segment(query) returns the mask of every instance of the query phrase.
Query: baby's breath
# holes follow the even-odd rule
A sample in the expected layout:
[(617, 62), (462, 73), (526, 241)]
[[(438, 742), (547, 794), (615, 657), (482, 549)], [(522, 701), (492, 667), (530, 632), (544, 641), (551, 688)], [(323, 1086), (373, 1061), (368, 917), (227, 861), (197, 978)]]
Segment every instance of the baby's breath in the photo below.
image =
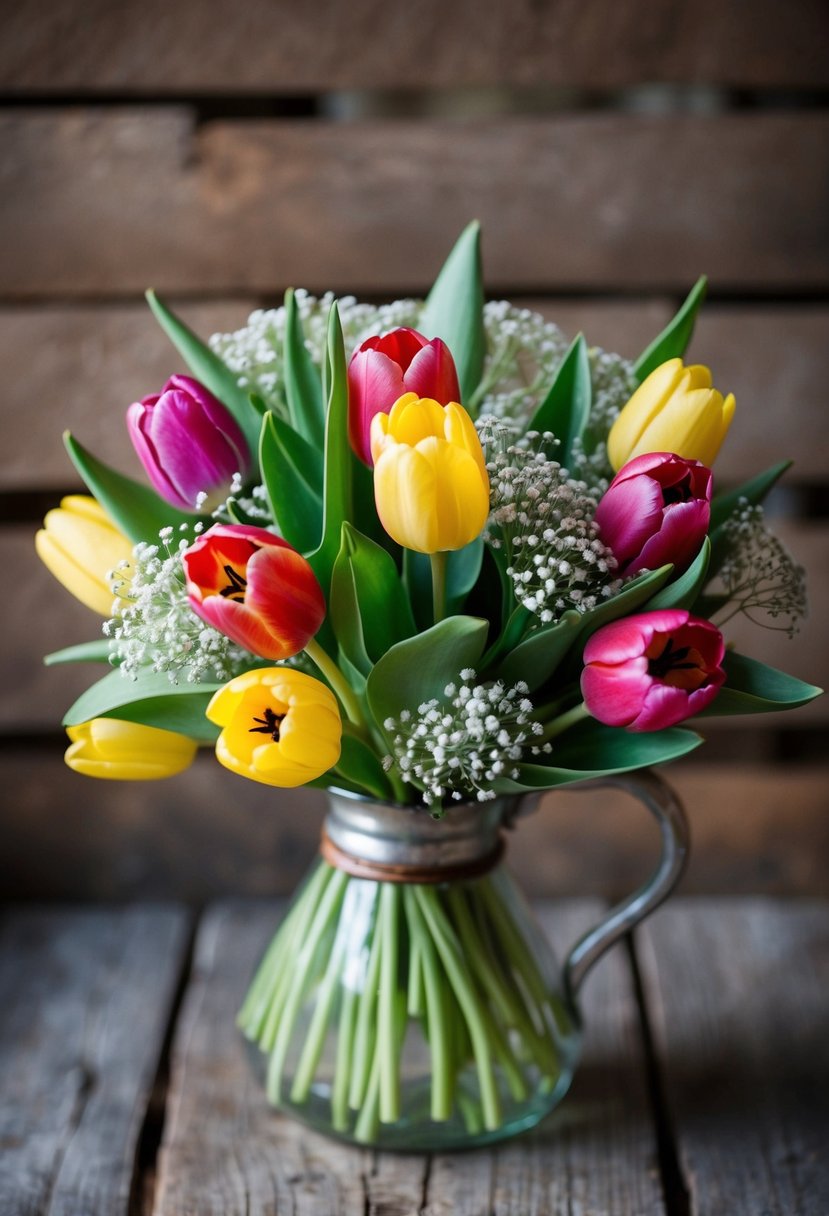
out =
[(395, 766), (403, 780), (423, 790), (423, 799), (436, 817), (440, 817), (442, 802), (448, 798), (457, 801), (473, 798), (482, 802), (496, 797), (491, 785), (500, 777), (519, 778), (518, 764), (526, 752), (533, 754), (551, 750), (549, 744), (534, 744), (532, 740), (543, 733), (542, 725), (532, 719), (533, 705), (523, 681), (509, 687), (498, 681), (475, 685), (475, 670), (467, 669), (460, 672), (460, 686), (452, 682), (445, 687), (443, 699), (433, 698), (421, 704), (415, 713), (405, 709), (397, 719), (388, 717), (383, 726), (393, 739), (393, 755), (385, 757), (384, 766), (388, 770)]
[[(110, 659), (127, 678), (136, 679), (141, 671), (167, 672), (173, 685), (181, 679), (191, 683), (213, 680), (224, 681), (246, 669), (251, 662), (251, 655), (197, 617), (187, 600), (181, 556), (193, 541), (182, 536), (175, 542), (173, 529), (169, 527), (160, 531), (158, 544), (140, 543), (134, 547), (128, 578), (123, 570), (113, 572), (112, 584), (115, 600), (112, 619), (104, 624), (104, 632), (110, 639)], [(192, 532), (199, 533), (203, 526), (197, 522)], [(189, 531), (189, 525), (183, 524), (178, 531)]]
[(612, 577), (617, 564), (610, 549), (601, 541), (594, 518), (597, 503), (585, 482), (570, 477), (568, 471), (546, 454), (555, 449), (556, 441), (552, 434), (531, 432), (515, 443), (508, 428), (492, 419), (484, 419), (479, 425), (491, 485), (491, 511), (484, 538), (494, 548), (502, 551), (518, 602), (538, 617), (542, 624), (552, 623), (570, 608), (584, 613), (620, 589), (622, 580)]
[(766, 524), (762, 506), (750, 504), (741, 497), (736, 510), (724, 525), (723, 532), (728, 554), (719, 572), (719, 580), (728, 599), (717, 625), (722, 625), (740, 611), (754, 622), (769, 628), (785, 631), (791, 637), (798, 631), (800, 621), (806, 617), (808, 610), (804, 569), (794, 559), (785, 546)]

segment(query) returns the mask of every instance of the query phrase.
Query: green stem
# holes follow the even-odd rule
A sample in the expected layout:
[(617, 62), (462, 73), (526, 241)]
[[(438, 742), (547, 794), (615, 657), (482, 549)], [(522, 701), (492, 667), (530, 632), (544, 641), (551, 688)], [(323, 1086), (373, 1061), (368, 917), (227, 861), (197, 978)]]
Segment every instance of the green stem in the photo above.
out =
[(373, 1042), (371, 1031), (373, 1026), (380, 970), (383, 928), (379, 913), (375, 919), (366, 972), (358, 1004), (353, 1062), (349, 1090), (349, 1107), (358, 1111), (363, 1105), (369, 1078), (372, 1056), (370, 1046)]
[(399, 1064), (396, 1048), (395, 1013), (398, 983), (400, 887), (395, 883), (382, 883), (380, 893), (380, 907), (379, 914), (383, 922), (383, 946), (381, 962), (378, 1020), (378, 1047), (380, 1059), (380, 1122), (385, 1123), (394, 1123), (400, 1118), (400, 1087)]
[(338, 1029), (336, 1061), (331, 1100), (332, 1114), (332, 1124), (335, 1131), (343, 1132), (347, 1130), (349, 1121), (348, 1106), (348, 1088), (351, 1070), (355, 1021), (357, 1006), (357, 993), (351, 988), (343, 987), (341, 991), (341, 1005)]
[(426, 1016), (431, 1057), (431, 1119), (437, 1122), (447, 1121), (451, 1114), (454, 1071), (451, 1064), (448, 1039), (449, 1024), (445, 1015), (443, 995), (445, 988), (445, 978), (436, 955), (434, 945), (423, 920), (413, 887), (405, 886), (403, 892), (404, 902), (410, 934), (417, 944), (421, 962), (425, 994)]
[(435, 625), (444, 619), (446, 608), (446, 590), (447, 552), (443, 551), (430, 554), (432, 582), (433, 617)]
[(562, 733), (580, 721), (591, 716), (584, 702), (581, 702), (574, 707), (550, 721), (545, 727), (542, 735), (534, 737), (539, 741), (548, 741)]
[(340, 669), (314, 638), (306, 644), (305, 652), (317, 666), (328, 682), (340, 700), (350, 721), (357, 727), (365, 731), (366, 724), (357, 698)]

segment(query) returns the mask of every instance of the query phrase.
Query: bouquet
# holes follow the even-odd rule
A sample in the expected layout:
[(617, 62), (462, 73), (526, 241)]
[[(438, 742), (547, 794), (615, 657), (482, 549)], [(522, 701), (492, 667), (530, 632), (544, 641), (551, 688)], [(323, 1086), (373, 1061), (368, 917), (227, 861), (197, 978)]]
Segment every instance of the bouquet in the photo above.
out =
[[(95, 661), (111, 668), (68, 709), (66, 763), (88, 776), (131, 780), (171, 776), (190, 765), (199, 746), (213, 746), (219, 763), (243, 777), (277, 787), (316, 786), (393, 807), (408, 822), (451, 819), (452, 810), (491, 803), (676, 759), (701, 744), (689, 719), (797, 707), (820, 691), (728, 646), (723, 630), (735, 612), (793, 632), (805, 610), (804, 575), (763, 521), (762, 501), (787, 467), (783, 461), (736, 488), (719, 489), (712, 466), (734, 415), (735, 399), (714, 388), (708, 368), (682, 363), (706, 286), (700, 279), (675, 317), (635, 363), (563, 336), (555, 325), (505, 302), (484, 303), (478, 226), (464, 231), (426, 299), (375, 306), (288, 290), (283, 307), (254, 313), (244, 329), (203, 342), (151, 291), (148, 303), (188, 369), (127, 410), (126, 423), (149, 485), (110, 469), (70, 434), (66, 449), (91, 495), (67, 497), (36, 536), (39, 555), (68, 589), (105, 618), (101, 638), (48, 656), (47, 663)], [(407, 1025), (419, 1020), (431, 1063), (427, 1117), (494, 1134), (505, 1124), (504, 1104), (559, 1087), (572, 1017), (550, 988), (492, 874), (469, 878), (461, 894), (435, 884), (399, 885), (328, 856), (317, 866), (265, 959), (240, 1016), (242, 1026), (268, 1057), (270, 1098), (294, 1103), (326, 1102), (333, 1130), (368, 1143), (401, 1118), (400, 1081)], [(360, 983), (342, 982), (346, 922), (362, 944)]]

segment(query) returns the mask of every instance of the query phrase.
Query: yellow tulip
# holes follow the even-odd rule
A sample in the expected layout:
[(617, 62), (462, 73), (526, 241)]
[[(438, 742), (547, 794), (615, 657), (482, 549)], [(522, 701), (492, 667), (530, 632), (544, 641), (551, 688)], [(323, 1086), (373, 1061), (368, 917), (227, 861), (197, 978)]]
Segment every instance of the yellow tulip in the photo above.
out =
[(713, 387), (710, 369), (701, 365), (684, 367), (680, 358), (661, 363), (643, 382), (623, 408), (608, 436), (608, 455), (612, 468), (617, 471), (634, 457), (653, 452), (670, 452), (687, 459), (696, 459), (708, 467), (712, 465), (730, 425), (735, 410), (735, 399), (732, 393), (725, 397)]
[(265, 784), (281, 787), (300, 786), (320, 776), (336, 764), (340, 756), (342, 725), (337, 701), (332, 693), (322, 682), (287, 666), (254, 669), (234, 678), (214, 695), (206, 710), (208, 719), (223, 728), (216, 745), (216, 756), (221, 764), (237, 774)]
[(132, 557), (132, 544), (115, 526), (107, 514), (93, 497), (73, 494), (62, 499), (60, 507), (47, 513), (43, 528), (37, 532), (35, 540), (36, 551), (49, 570), (77, 599), (102, 616), (111, 617), (114, 597), (107, 575)]
[(72, 770), (87, 776), (108, 779), (129, 781), (159, 779), (175, 775), (185, 770), (193, 761), (197, 748), (196, 742), (181, 734), (141, 724), (108, 718), (97, 718), (66, 729), (71, 743), (65, 754), (65, 762)]
[(409, 392), (397, 400), (388, 414), (377, 413), (370, 424), (376, 505), (383, 527), (393, 539), (406, 548), (429, 554), (460, 549), (480, 535), (489, 513), (489, 483), (483, 452), (474, 424), (465, 410), (454, 401), (445, 406)]

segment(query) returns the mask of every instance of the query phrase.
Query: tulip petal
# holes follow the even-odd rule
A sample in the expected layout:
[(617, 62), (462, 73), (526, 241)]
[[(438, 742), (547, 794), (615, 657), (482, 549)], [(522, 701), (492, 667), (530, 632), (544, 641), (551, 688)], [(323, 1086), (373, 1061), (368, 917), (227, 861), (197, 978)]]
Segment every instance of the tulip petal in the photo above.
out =
[[(681, 381), (683, 371), (682, 360), (677, 358), (664, 362), (651, 373), (633, 394), (620, 413), (609, 434), (607, 444), (609, 460), (613, 468), (618, 470), (632, 456), (644, 450), (639, 443), (646, 429), (663, 408)], [(671, 445), (664, 445), (658, 450), (678, 450)], [(647, 450), (654, 451), (658, 448), (654, 446)]]
[(617, 665), (596, 663), (585, 666), (581, 678), (581, 689), (584, 702), (592, 716), (607, 725), (616, 726), (626, 726), (637, 718), (641, 711), (647, 693), (652, 681), (648, 673), (648, 660), (641, 656)]
[(619, 573), (625, 578), (644, 569), (653, 570), (669, 562), (674, 564), (674, 575), (681, 574), (689, 567), (699, 551), (710, 521), (710, 504), (704, 501), (694, 500), (671, 504), (665, 509), (660, 530), (648, 539), (637, 556)]
[(349, 407), (349, 436), (352, 447), (361, 460), (369, 466), (373, 463), (371, 449), (371, 424), (376, 414), (388, 412), (396, 400), (407, 392), (400, 366), (387, 355), (376, 350), (361, 349), (353, 357), (348, 369)]
[[(641, 475), (611, 484), (599, 503), (595, 515), (595, 520), (599, 528), (602, 539), (610, 548), (622, 568), (637, 558), (643, 545), (661, 526), (663, 514), (663, 497), (660, 485), (651, 476)], [(623, 568), (622, 573), (627, 574), (628, 570)]]
[(448, 346), (440, 339), (433, 339), (415, 354), (404, 373), (405, 390), (415, 392), (420, 398), (433, 398), (443, 405), (460, 401), (460, 389), (455, 364)]

